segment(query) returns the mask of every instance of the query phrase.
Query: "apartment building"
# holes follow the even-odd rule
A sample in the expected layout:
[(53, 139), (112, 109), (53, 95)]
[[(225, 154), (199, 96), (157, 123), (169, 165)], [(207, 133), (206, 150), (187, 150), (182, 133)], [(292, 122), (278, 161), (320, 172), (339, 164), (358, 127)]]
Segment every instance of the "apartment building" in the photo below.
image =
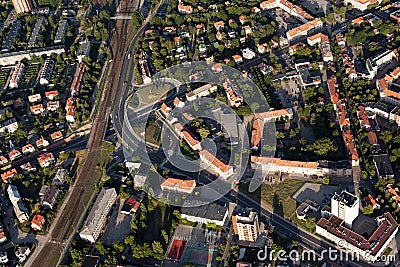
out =
[(17, 64), (12, 73), (11, 76), (9, 83), (9, 88), (11, 89), (15, 89), (19, 87), (24, 76), (25, 66), (22, 62), (21, 62)]
[(286, 36), (289, 42), (290, 41), (291, 41), (298, 38), (309, 35), (311, 32), (319, 29), (322, 28), (323, 24), (323, 22), (318, 18), (316, 18), (314, 19), (288, 31), (287, 30)]
[(378, 177), (381, 179), (389, 179), (394, 178), (394, 172), (392, 168), (392, 166), (390, 162), (389, 157), (387, 154), (383, 154), (379, 155), (373, 155), (373, 160), (377, 173)]
[(344, 224), (348, 227), (351, 228), (354, 220), (358, 217), (359, 213), (359, 200), (357, 196), (345, 190), (343, 190), (340, 194), (336, 193), (333, 196), (331, 200), (331, 214), (343, 220)]
[(68, 21), (66, 20), (61, 20), (59, 23), (56, 35), (54, 41), (55, 44), (64, 44), (67, 30), (68, 28)]
[(81, 63), (77, 69), (75, 73), (73, 81), (70, 88), (70, 93), (72, 97), (77, 96), (79, 93), (81, 82), (83, 75), (85, 71), (85, 64), (83, 63)]
[(334, 162), (330, 161), (322, 160), (315, 162), (307, 162), (297, 161), (283, 160), (279, 158), (261, 157), (255, 156), (251, 156), (251, 168), (261, 170), (270, 173), (291, 175), (300, 176), (316, 176), (321, 177), (325, 176), (336, 177), (348, 177), (352, 175), (352, 170), (351, 165), (349, 161), (342, 161)]
[(381, 216), (380, 216), (375, 219), (377, 226), (376, 230), (367, 238), (343, 225), (344, 220), (333, 215), (328, 218), (321, 218), (316, 225), (316, 233), (333, 242), (341, 247), (345, 247), (347, 251), (351, 251), (360, 255), (371, 262), (377, 261), (395, 237), (398, 231), (398, 226), (396, 221), (390, 213), (385, 213)]
[(259, 223), (258, 217), (258, 213), (248, 208), (238, 212), (232, 216), (232, 223), (235, 235), (237, 235), (240, 241), (255, 242), (263, 230), (263, 225)]
[(163, 191), (167, 191), (183, 193), (191, 194), (196, 186), (196, 184), (195, 180), (184, 180), (167, 177), (166, 180), (163, 181), (161, 185), (161, 190)]
[(53, 209), (56, 203), (57, 197), (59, 193), (59, 191), (55, 185), (51, 185), (53, 186), (48, 187), (45, 193), (42, 198), (41, 204), (44, 208), (49, 209)]
[(304, 23), (305, 23), (310, 20), (314, 19), (314, 17), (306, 12), (304, 9), (299, 6), (294, 4), (289, 1), (285, 0), (268, 0), (261, 3), (260, 2), (260, 7), (262, 10), (266, 10), (276, 8), (280, 8), (286, 12), (302, 21)]
[(200, 160), (210, 168), (210, 169), (221, 177), (226, 179), (232, 175), (233, 175), (233, 167), (223, 162), (207, 150), (202, 150), (199, 152), (200, 158)]
[(15, 214), (20, 223), (24, 223), (28, 221), (29, 219), (28, 211), (24, 204), (16, 186), (12, 185), (8, 185), (7, 192), (10, 200), (13, 206)]
[[(21, 21), (19, 20), (13, 21), (7, 36), (5, 39), (1, 48), (1, 52), (6, 53), (10, 52), (14, 43), (16, 37), (17, 37), (22, 26)], [(23, 1), (25, 0), (20, 0)]]
[(372, 4), (379, 3), (381, 3), (382, 0), (346, 0), (344, 1), (345, 5), (351, 4), (353, 7), (354, 8), (358, 9), (362, 11), (363, 11), (367, 10), (368, 6)]
[(40, 57), (44, 55), (49, 56), (53, 54), (58, 54), (65, 53), (65, 47), (62, 45), (58, 45), (60, 46), (44, 47), (45, 48), (30, 49), (22, 51), (13, 52), (0, 54), (0, 66), (4, 66), (13, 65), (20, 61), (24, 59), (28, 59), (29, 61), (33, 56), (38, 57)]
[(106, 219), (108, 214), (115, 202), (117, 198), (117, 194), (115, 188), (102, 188), (88, 216), (84, 223), (83, 227), (79, 234), (81, 239), (94, 244), (102, 232), (106, 224)]
[(366, 64), (367, 69), (370, 74), (370, 76), (375, 77), (377, 74), (378, 70), (384, 67), (385, 66), (395, 58), (397, 57), (395, 51), (389, 50), (385, 50), (381, 51), (374, 56), (370, 58), (367, 59)]
[(39, 83), (42, 85), (48, 85), (50, 81), (51, 75), (53, 71), (54, 67), (54, 62), (51, 58), (47, 58), (44, 63), (39, 74)]
[(214, 203), (210, 203), (204, 206), (194, 207), (190, 207), (190, 202), (185, 203), (189, 205), (181, 208), (181, 217), (188, 220), (192, 222), (202, 223), (205, 224), (209, 224), (213, 223), (219, 226), (223, 226), (228, 216), (228, 207), (224, 206)]
[(41, 30), (45, 20), (45, 18), (44, 16), (40, 16), (36, 22), (33, 30), (29, 39), (28, 43), (28, 47), (31, 48), (36, 46), (37, 42), (37, 38), (39, 35), (39, 33)]
[(198, 140), (196, 138), (188, 128), (183, 126), (182, 125), (181, 123), (177, 123), (174, 125), (176, 130), (179, 134), (180, 138), (184, 140), (189, 146), (191, 149), (197, 151), (201, 150), (201, 142)]
[(199, 98), (207, 96), (216, 91), (217, 91), (217, 85), (215, 84), (207, 84), (203, 86), (202, 86), (187, 93), (186, 94), (187, 101), (193, 101)]
[(22, 13), (31, 12), (32, 10), (32, 5), (30, 1), (28, 0), (12, 0), (12, 1), (15, 11), (17, 14)]

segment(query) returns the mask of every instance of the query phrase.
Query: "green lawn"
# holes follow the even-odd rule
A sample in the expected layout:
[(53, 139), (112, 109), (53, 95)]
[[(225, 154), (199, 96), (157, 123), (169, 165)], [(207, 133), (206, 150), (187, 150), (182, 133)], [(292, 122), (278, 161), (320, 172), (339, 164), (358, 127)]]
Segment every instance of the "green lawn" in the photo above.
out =
[(265, 183), (259, 188), (255, 191), (251, 193), (247, 191), (248, 184), (239, 184), (239, 190), (243, 193), (249, 196), (255, 200), (262, 203), (263, 206), (266, 206), (271, 209), (276, 213), (287, 218), (291, 217), (291, 215), (295, 212), (296, 208), (296, 201), (290, 197), (305, 183), (303, 181), (295, 180), (284, 180), (283, 182), (276, 184), (267, 184)]
[(1, 70), (0, 73), (0, 89), (4, 88), (5, 84), (7, 81), (10, 71), (10, 69), (5, 69), (7, 70)]
[(145, 138), (146, 142), (157, 145), (159, 146), (161, 143), (161, 129), (157, 122), (153, 121), (148, 121), (145, 132)]
[(24, 78), (22, 82), (22, 88), (29, 88), (33, 86), (38, 76), (38, 73), (40, 68), (40, 64), (29, 64), (25, 70), (25, 74)]

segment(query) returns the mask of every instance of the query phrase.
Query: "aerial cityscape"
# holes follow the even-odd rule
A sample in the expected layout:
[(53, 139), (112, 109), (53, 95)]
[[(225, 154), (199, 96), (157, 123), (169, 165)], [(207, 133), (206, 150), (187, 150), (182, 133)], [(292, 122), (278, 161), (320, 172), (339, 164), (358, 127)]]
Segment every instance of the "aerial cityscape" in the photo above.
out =
[(2, 0), (0, 6), (0, 248), (0, 266), (27, 266), (37, 267), (70, 266), (260, 267), (275, 266), (400, 266), (400, 89), (400, 0), (200, 0)]

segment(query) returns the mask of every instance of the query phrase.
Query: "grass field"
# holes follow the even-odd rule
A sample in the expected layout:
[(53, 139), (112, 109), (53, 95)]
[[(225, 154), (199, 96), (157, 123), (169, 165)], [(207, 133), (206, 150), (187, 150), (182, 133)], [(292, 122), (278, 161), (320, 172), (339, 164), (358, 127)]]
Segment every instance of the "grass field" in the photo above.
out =
[(40, 64), (29, 64), (25, 70), (25, 74), (24, 78), (22, 82), (22, 88), (29, 88), (33, 86), (38, 76), (38, 73), (40, 68)]
[(0, 89), (4, 88), (5, 85), (7, 81), (8, 77), (10, 73), (10, 69), (5, 69), (7, 70), (1, 70), (0, 73)]
[(303, 181), (295, 180), (285, 180), (282, 182), (274, 185), (264, 183), (262, 186), (255, 191), (251, 193), (247, 192), (248, 184), (239, 184), (239, 190), (244, 194), (248, 195), (265, 206), (271, 209), (276, 213), (289, 219), (296, 209), (296, 201), (290, 197), (305, 183)]
[(140, 99), (142, 105), (148, 104), (163, 98), (170, 89), (172, 89), (170, 85), (167, 84), (156, 87), (151, 84), (149, 85), (140, 87), (137, 91), (136, 93), (137, 95)]
[(157, 122), (153, 121), (148, 121), (145, 132), (145, 138), (146, 142), (157, 145), (159, 146), (161, 143), (161, 129)]

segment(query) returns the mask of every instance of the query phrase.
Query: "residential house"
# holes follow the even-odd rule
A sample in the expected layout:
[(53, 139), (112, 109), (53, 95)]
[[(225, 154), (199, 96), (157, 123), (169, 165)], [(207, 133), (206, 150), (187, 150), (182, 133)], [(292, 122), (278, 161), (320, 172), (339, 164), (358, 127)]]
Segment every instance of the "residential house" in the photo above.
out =
[(49, 144), (49, 142), (45, 139), (43, 137), (39, 138), (38, 140), (36, 140), (35, 144), (36, 142), (36, 146), (39, 150), (40, 149), (47, 147)]
[(63, 137), (63, 133), (62, 135), (61, 131), (55, 131), (57, 132), (53, 132), (50, 136), (53, 142), (55, 142), (61, 140)]
[(58, 193), (59, 195), (59, 190), (56, 186), (52, 185), (46, 191), (42, 199), (41, 205), (45, 208), (49, 209), (53, 209), (57, 199)]
[(124, 214), (129, 215), (132, 213), (136, 213), (138, 210), (140, 206), (141, 202), (138, 200), (134, 198), (130, 197), (125, 202), (121, 210), (121, 213)]
[(42, 168), (48, 167), (55, 162), (55, 159), (52, 153), (50, 151), (39, 156), (38, 159), (39, 164), (41, 167)]
[(53, 183), (54, 185), (59, 186), (64, 185), (66, 181), (66, 177), (68, 176), (68, 170), (64, 169), (58, 169), (55, 176), (53, 178)]
[(38, 104), (36, 105), (30, 106), (30, 110), (33, 115), (38, 115), (43, 113), (44, 111), (43, 105), (42, 104)]
[(24, 155), (27, 154), (32, 153), (36, 151), (35, 147), (31, 144), (28, 144), (22, 147), (22, 152)]
[(8, 153), (8, 156), (11, 161), (13, 161), (21, 157), (22, 155), (20, 151), (15, 149), (13, 150), (12, 151)]
[(58, 101), (49, 101), (48, 100), (46, 109), (49, 111), (54, 112), (52, 111), (57, 111), (57, 110), (60, 106), (60, 102)]
[(20, 263), (24, 262), (30, 254), (31, 253), (31, 249), (29, 247), (25, 246), (19, 246), (15, 253), (15, 255), (18, 259)]
[(41, 95), (39, 94), (32, 94), (34, 95), (29, 95), (28, 98), (29, 102), (33, 104), (34, 103), (39, 102), (43, 99), (41, 99)]
[(0, 133), (5, 133), (5, 132), (9, 133), (13, 133), (19, 128), (17, 120), (14, 118), (10, 118), (12, 119), (9, 119), (0, 123)]
[(10, 169), (9, 169), (5, 171), (1, 174), (1, 177), (4, 183), (7, 183), (9, 179), (13, 178), (14, 176), (18, 174), (17, 170), (14, 168)]
[(59, 95), (59, 94), (57, 90), (53, 90), (45, 92), (45, 97), (49, 100), (55, 100), (53, 99)]

